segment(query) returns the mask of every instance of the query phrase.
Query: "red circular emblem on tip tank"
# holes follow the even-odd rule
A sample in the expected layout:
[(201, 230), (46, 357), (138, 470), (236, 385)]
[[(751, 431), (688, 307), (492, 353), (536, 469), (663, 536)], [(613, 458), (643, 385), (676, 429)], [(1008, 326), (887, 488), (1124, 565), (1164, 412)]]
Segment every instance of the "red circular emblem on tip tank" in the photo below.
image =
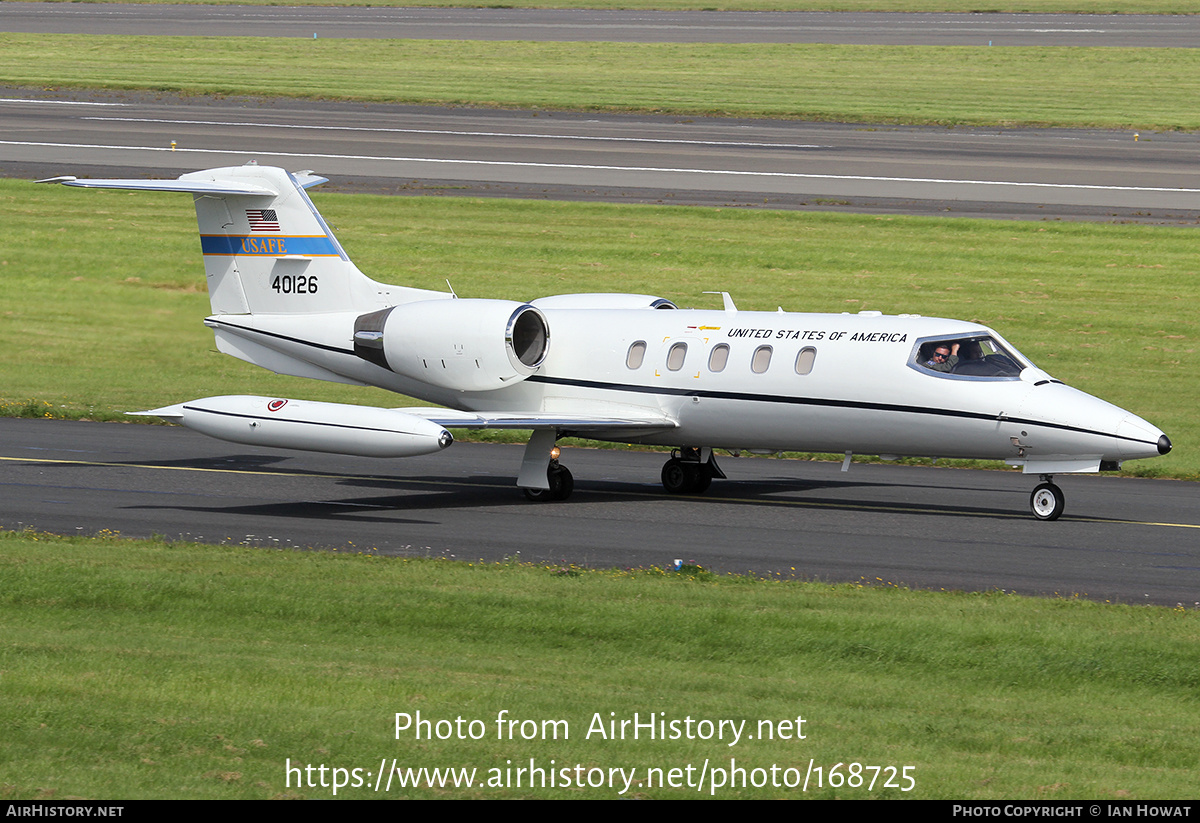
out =
[(268, 410), (272, 412), (276, 412), (285, 406), (289, 402), (285, 399), (277, 399), (269, 402), (267, 406)]

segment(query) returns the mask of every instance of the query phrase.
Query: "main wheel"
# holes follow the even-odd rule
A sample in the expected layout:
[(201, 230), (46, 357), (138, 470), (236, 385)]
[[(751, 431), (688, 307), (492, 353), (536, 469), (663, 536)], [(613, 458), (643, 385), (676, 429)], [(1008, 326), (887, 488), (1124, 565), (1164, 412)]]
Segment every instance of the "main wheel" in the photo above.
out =
[(551, 484), (551, 492), (554, 500), (565, 500), (569, 498), (573, 491), (573, 476), (569, 470), (564, 466), (558, 466), (556, 470), (551, 470), (550, 480)]
[(704, 491), (711, 482), (711, 477), (707, 476), (700, 464), (681, 460), (677, 458), (671, 458), (665, 463), (661, 473), (661, 480), (665, 489), (672, 494), (692, 494)]
[(527, 500), (534, 502), (545, 502), (554, 499), (550, 490), (523, 488), (522, 491)]
[(671, 458), (665, 463), (661, 472), (661, 482), (667, 492), (674, 494), (685, 494), (688, 489), (688, 475), (682, 461), (676, 458)]
[(534, 502), (559, 501), (568, 499), (573, 491), (573, 474), (564, 466), (555, 464), (548, 468), (547, 477), (549, 484), (549, 489), (532, 489), (526, 488), (522, 490), (527, 499)]
[(1032, 513), (1037, 519), (1045, 521), (1053, 521), (1058, 519), (1063, 512), (1065, 505), (1065, 497), (1061, 489), (1053, 483), (1043, 483), (1036, 487), (1031, 494), (1030, 503)]

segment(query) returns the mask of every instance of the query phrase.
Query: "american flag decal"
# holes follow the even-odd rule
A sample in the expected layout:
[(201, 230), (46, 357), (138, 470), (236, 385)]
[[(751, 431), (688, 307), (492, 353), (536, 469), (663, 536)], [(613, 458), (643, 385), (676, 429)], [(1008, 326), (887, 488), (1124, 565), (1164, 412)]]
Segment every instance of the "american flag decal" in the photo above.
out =
[(272, 231), (276, 232), (280, 231), (280, 227), (276, 211), (271, 209), (249, 209), (245, 211), (251, 231)]

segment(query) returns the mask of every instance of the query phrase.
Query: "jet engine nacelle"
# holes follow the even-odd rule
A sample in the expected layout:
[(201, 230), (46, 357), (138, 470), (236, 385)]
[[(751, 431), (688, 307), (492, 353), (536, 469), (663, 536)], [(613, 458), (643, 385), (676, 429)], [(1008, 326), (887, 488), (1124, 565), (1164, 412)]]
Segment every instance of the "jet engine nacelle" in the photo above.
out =
[(402, 304), (358, 317), (355, 324), (354, 349), (357, 356), (402, 375), (437, 387), (460, 391), (489, 391), (513, 384), (533, 374), (545, 359), (549, 342), (549, 329), (543, 313), (530, 304), (499, 300), (473, 299), (440, 299)]

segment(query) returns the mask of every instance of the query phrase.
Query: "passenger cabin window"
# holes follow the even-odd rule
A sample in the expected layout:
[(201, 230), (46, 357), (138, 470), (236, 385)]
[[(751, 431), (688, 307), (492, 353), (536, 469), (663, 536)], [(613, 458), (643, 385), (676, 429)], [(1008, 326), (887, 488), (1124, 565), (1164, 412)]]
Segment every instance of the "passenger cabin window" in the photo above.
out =
[(646, 341), (636, 341), (630, 347), (627, 354), (626, 364), (629, 369), (636, 369), (640, 368), (643, 362), (646, 349)]
[(761, 374), (766, 372), (770, 364), (772, 353), (772, 347), (768, 346), (760, 346), (754, 353), (751, 365), (752, 371), (757, 374)]
[(1017, 379), (1023, 369), (1032, 364), (997, 338), (983, 334), (958, 337), (919, 341), (910, 367), (942, 376), (981, 379)]
[(679, 371), (683, 366), (687, 350), (687, 344), (683, 342), (679, 342), (672, 345), (668, 353), (666, 366), (670, 371)]
[(799, 353), (796, 360), (795, 368), (797, 375), (807, 375), (811, 373), (815, 361), (816, 349), (811, 347), (804, 347)]
[(726, 343), (715, 346), (710, 354), (708, 365), (710, 372), (718, 373), (723, 371), (727, 365), (729, 353), (729, 347)]

